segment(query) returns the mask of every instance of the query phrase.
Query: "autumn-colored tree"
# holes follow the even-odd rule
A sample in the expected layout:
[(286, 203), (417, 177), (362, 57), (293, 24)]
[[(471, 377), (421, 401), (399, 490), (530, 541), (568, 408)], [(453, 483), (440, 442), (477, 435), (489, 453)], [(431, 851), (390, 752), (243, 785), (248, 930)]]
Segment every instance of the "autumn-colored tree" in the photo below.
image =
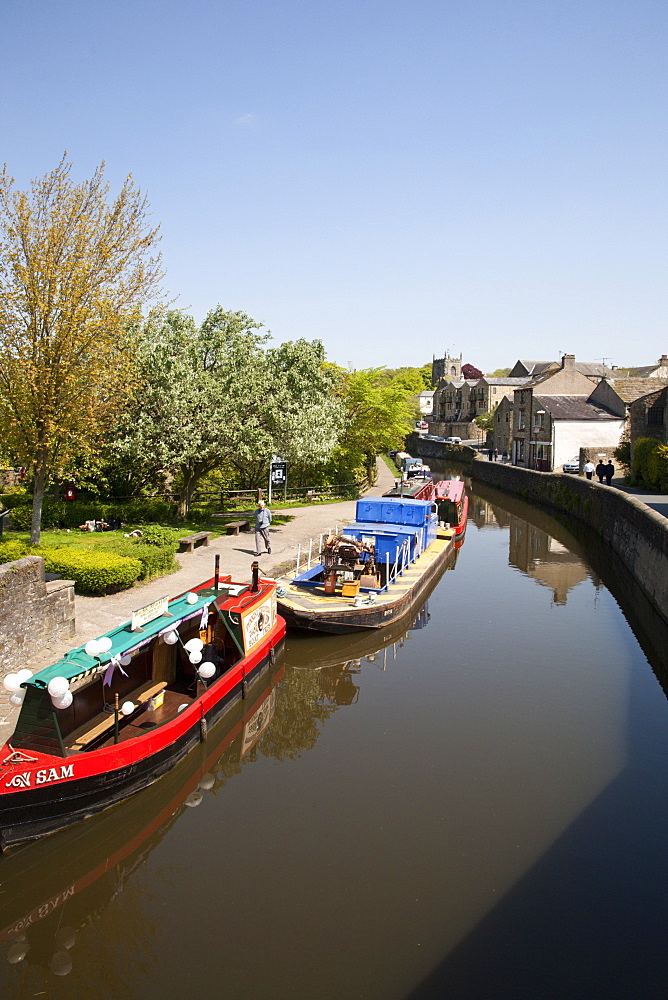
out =
[(132, 371), (134, 350), (131, 321), (138, 318), (141, 305), (156, 294), (162, 274), (160, 256), (154, 253), (159, 231), (149, 225), (147, 201), (128, 176), (117, 196), (108, 202), (109, 185), (104, 181), (104, 163), (97, 168), (91, 178), (77, 184), (71, 178), (71, 165), (63, 158), (54, 171), (32, 181), (29, 191), (16, 190), (6, 167), (0, 175), (0, 421), (13, 455), (34, 473), (34, 495), (31, 542), (39, 542), (42, 504), (45, 488), (73, 451), (91, 447), (123, 401)]

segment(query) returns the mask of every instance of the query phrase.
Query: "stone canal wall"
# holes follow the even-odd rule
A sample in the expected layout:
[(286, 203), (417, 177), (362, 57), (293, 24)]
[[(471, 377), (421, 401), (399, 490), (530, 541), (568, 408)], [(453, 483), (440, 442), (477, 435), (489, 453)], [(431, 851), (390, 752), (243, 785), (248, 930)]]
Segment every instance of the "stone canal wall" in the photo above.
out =
[(55, 638), (73, 637), (75, 626), (75, 608), (74, 585), (72, 581), (58, 580), (45, 582), (44, 571), (44, 560), (37, 556), (28, 556), (14, 562), (0, 565), (0, 674), (21, 668), (25, 657), (44, 647)]
[(663, 618), (668, 623), (668, 519), (629, 494), (581, 477), (562, 473), (544, 473), (486, 460), (467, 447), (448, 449), (441, 443), (422, 439), (413, 434), (408, 444), (413, 454), (444, 460), (466, 461), (471, 477), (532, 503), (553, 509), (586, 524), (617, 553), (645, 594)]

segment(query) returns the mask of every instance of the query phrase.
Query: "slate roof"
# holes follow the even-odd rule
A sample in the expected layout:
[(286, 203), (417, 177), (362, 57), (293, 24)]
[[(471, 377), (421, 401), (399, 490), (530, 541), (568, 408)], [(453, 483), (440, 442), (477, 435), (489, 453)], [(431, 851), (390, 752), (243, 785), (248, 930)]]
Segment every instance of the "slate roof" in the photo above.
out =
[[(659, 388), (651, 392), (639, 397), (632, 402), (634, 403), (638, 403), (638, 406), (647, 408), (655, 405), (660, 402), (668, 402), (668, 388), (665, 384), (663, 388)], [(633, 405), (633, 412), (637, 412), (637, 407)]]
[[(587, 395), (556, 395), (542, 396), (534, 395), (534, 403), (549, 413), (554, 420), (598, 420), (611, 419), (620, 420), (619, 416), (599, 405), (591, 403)], [(538, 408), (534, 405), (534, 412)]]
[(554, 361), (537, 361), (518, 359), (518, 360), (511, 371), (519, 365), (523, 365), (529, 375), (536, 377), (548, 368), (556, 364)]
[(600, 363), (579, 362), (575, 361), (574, 368), (582, 374), (591, 377), (591, 376), (600, 377), (611, 377), (614, 373), (612, 369), (604, 364)]
[(638, 378), (634, 377), (628, 377), (624, 378), (610, 378), (606, 380), (620, 398), (627, 404), (642, 396), (659, 389), (663, 386), (668, 385), (668, 379), (662, 379), (651, 377)]
[(529, 380), (529, 376), (517, 377), (498, 377), (484, 376), (484, 381), (493, 386), (496, 385), (520, 386), (526, 384)]

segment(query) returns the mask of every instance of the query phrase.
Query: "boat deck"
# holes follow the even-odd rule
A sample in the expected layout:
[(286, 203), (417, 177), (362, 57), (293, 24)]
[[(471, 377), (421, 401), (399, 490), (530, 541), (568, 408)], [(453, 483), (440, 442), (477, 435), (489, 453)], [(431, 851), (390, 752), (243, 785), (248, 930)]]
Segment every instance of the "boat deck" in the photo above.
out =
[[(403, 600), (423, 577), (430, 574), (432, 568), (453, 546), (454, 531), (450, 529), (439, 529), (437, 539), (390, 585), (389, 590), (374, 592), (373, 606), (377, 609), (390, 608)], [(325, 593), (324, 584), (311, 586), (307, 589), (295, 584), (289, 577), (282, 577), (279, 582), (286, 589), (286, 593), (279, 598), (279, 605), (286, 610), (339, 613), (360, 609), (352, 600), (339, 594), (329, 595)], [(362, 607), (369, 607), (365, 602)]]

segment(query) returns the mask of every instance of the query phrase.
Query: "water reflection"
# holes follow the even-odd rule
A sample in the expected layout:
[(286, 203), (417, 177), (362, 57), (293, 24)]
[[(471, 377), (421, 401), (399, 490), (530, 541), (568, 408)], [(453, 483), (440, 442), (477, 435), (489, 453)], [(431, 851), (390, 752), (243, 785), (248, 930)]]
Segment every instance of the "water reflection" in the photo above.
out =
[[(128, 882), (184, 812), (202, 804), (206, 795), (223, 788), (271, 724), (275, 709), (276, 687), (285, 669), (280, 664), (250, 688), (246, 701), (240, 702), (172, 772), (131, 799), (64, 832), (12, 849), (0, 859), (2, 886), (0, 905), (0, 945), (6, 945), (6, 961), (11, 965), (39, 966), (57, 976), (66, 976), (73, 970), (78, 930), (101, 914), (105, 907), (125, 889)], [(148, 947), (156, 928), (144, 926), (135, 928), (135, 947), (143, 937)]]
[(286, 644), (284, 676), (239, 713), (220, 745), (203, 744), (167, 796), (145, 808), (151, 789), (113, 811), (26, 851), (16, 866), (12, 854), (0, 859), (0, 873), (12, 876), (0, 900), (5, 952), (3, 999), (18, 1000), (51, 989), (59, 973), (58, 997), (76, 1000), (180, 1000), (184, 995), (220, 993), (228, 1000), (267, 997), (380, 1000), (539, 997), (544, 1000), (644, 1000), (665, 995), (663, 931), (668, 915), (668, 861), (664, 847), (668, 821), (668, 713), (665, 698), (610, 592), (618, 597), (655, 669), (666, 659), (666, 633), (626, 583), (608, 552), (570, 526), (493, 491), (480, 489), (473, 498), (470, 526), (454, 573), (446, 573), (411, 626), (345, 636), (290, 635)]

